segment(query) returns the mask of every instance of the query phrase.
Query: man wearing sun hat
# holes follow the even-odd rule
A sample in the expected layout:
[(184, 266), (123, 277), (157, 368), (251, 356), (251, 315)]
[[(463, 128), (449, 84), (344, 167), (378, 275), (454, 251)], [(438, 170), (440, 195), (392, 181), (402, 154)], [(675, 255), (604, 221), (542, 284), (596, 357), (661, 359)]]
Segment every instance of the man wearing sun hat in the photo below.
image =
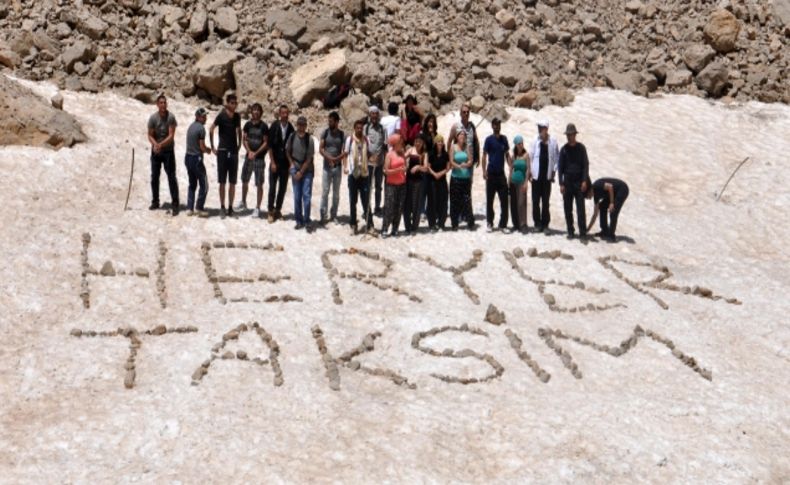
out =
[(574, 123), (569, 123), (565, 131), (568, 142), (561, 148), (559, 160), (559, 182), (563, 199), (568, 238), (572, 239), (575, 235), (573, 216), (573, 205), (575, 201), (580, 238), (586, 238), (585, 194), (587, 190), (587, 180), (589, 180), (589, 163), (585, 146), (575, 140), (578, 133)]
[(530, 174), (530, 180), (532, 187), (533, 222), (538, 232), (542, 232), (548, 229), (550, 221), (550, 213), (549, 204), (551, 192), (551, 186), (555, 177), (559, 155), (559, 147), (555, 138), (549, 135), (549, 121), (542, 120), (537, 123), (538, 129), (538, 136), (534, 141), (531, 154), (532, 160)]

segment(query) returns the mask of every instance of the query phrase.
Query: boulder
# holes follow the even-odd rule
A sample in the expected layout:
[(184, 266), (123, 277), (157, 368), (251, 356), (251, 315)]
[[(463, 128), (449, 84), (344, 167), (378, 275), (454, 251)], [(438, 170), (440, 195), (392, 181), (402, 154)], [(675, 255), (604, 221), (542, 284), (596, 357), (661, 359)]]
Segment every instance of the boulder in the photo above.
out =
[(342, 45), (344, 34), (342, 29), (338, 29), (337, 21), (334, 18), (326, 17), (311, 18), (308, 19), (304, 33), (295, 41), (300, 48), (305, 49), (309, 48), (322, 37), (329, 37), (332, 45)]
[(12, 69), (16, 68), (21, 62), (20, 56), (15, 52), (6, 44), (2, 41), (0, 41), (0, 65), (2, 65)]
[(68, 73), (73, 72), (75, 64), (79, 62), (84, 64), (93, 60), (96, 56), (93, 46), (89, 43), (84, 41), (77, 41), (69, 47), (65, 49), (61, 55), (63, 66)]
[(204, 4), (198, 4), (193, 11), (190, 20), (187, 30), (187, 32), (193, 39), (198, 40), (205, 38), (207, 34), (208, 24), (208, 13)]
[(340, 0), (340, 6), (341, 10), (356, 18), (362, 17), (364, 15), (366, 7), (365, 0)]
[(108, 28), (108, 24), (98, 17), (97, 17), (86, 12), (80, 15), (78, 19), (77, 26), (78, 30), (92, 39), (97, 40), (101, 39)]
[(607, 85), (615, 89), (627, 91), (636, 94), (640, 94), (641, 76), (639, 72), (631, 71), (622, 72), (612, 69), (605, 69), (604, 74), (607, 84)]
[(676, 69), (668, 72), (665, 83), (666, 87), (682, 87), (691, 84), (692, 80), (692, 72), (686, 69)]
[(728, 71), (725, 65), (720, 62), (715, 62), (710, 64), (697, 75), (695, 79), (697, 86), (702, 90), (706, 92), (713, 97), (720, 97), (728, 83)]
[(712, 61), (716, 54), (714, 50), (709, 46), (705, 44), (694, 44), (686, 49), (683, 55), (683, 60), (692, 72), (696, 73), (701, 71)]
[(55, 108), (46, 100), (40, 97), (24, 86), (4, 76), (0, 76), (0, 111), (5, 115), (0, 118), (0, 146), (13, 145), (39, 146), (57, 149), (70, 146), (87, 140), (78, 121), (71, 115)]
[(232, 64), (232, 71), (235, 84), (235, 91), (238, 97), (239, 103), (239, 110), (243, 112), (248, 111), (251, 105), (257, 102), (266, 105), (270, 89), (269, 84), (265, 82), (266, 76), (265, 66), (260, 64), (256, 58), (252, 57), (247, 57)]
[(350, 96), (343, 100), (339, 108), (339, 112), (342, 122), (347, 129), (349, 134), (353, 128), (353, 123), (358, 120), (366, 117), (370, 101), (367, 95), (360, 93), (350, 95)]
[(265, 24), (269, 30), (276, 30), (285, 38), (291, 41), (296, 41), (305, 31), (307, 26), (304, 18), (296, 12), (283, 10), (270, 10), (266, 16)]
[(226, 6), (218, 8), (213, 17), (216, 32), (222, 36), (228, 36), (236, 33), (239, 29), (239, 24), (235, 9), (231, 7)]
[(513, 62), (514, 63), (492, 64), (486, 67), (486, 70), (490, 77), (503, 84), (509, 87), (515, 86), (518, 82), (526, 79), (530, 79), (532, 71), (524, 64)]
[(486, 105), (486, 101), (484, 97), (480, 95), (476, 95), (471, 98), (469, 102), (471, 111), (475, 113), (479, 113)]
[(510, 11), (506, 9), (503, 9), (498, 11), (495, 15), (496, 19), (499, 23), (504, 29), (511, 30), (515, 29), (516, 25), (516, 19)]
[(377, 63), (373, 61), (366, 61), (352, 66), (351, 71), (351, 85), (357, 90), (368, 95), (372, 95), (381, 89), (384, 85), (384, 76), (381, 69)]
[(530, 91), (516, 94), (514, 97), (514, 102), (515, 106), (522, 108), (531, 108), (535, 102), (537, 98), (538, 94), (534, 89)]
[(204, 90), (213, 96), (220, 98), (224, 95), (227, 90), (232, 89), (235, 85), (232, 69), (235, 62), (243, 58), (243, 56), (240, 52), (233, 50), (217, 49), (205, 55), (199, 59), (195, 66), (195, 71), (193, 79), (195, 86)]
[(451, 101), (454, 97), (453, 88), (453, 84), (455, 81), (455, 76), (447, 71), (439, 71), (429, 85), (430, 89), (431, 95), (443, 102)]
[(708, 22), (705, 26), (703, 31), (705, 39), (718, 53), (727, 53), (736, 49), (737, 38), (740, 31), (740, 24), (737, 18), (730, 12), (724, 9), (718, 9), (712, 13)]
[(308, 106), (314, 99), (318, 99), (328, 92), (333, 85), (348, 81), (348, 71), (346, 53), (345, 49), (336, 49), (328, 54), (305, 64), (296, 69), (292, 74), (291, 81), (289, 87), (295, 100), (300, 107)]
[(637, 0), (630, 0), (625, 5), (625, 10), (630, 13), (634, 14), (638, 14), (645, 6), (641, 1)]
[(785, 35), (790, 35), (790, 0), (773, 0), (773, 16), (780, 25), (784, 27)]
[(52, 107), (58, 110), (63, 110), (63, 106), (64, 102), (63, 96), (58, 91), (50, 100)]

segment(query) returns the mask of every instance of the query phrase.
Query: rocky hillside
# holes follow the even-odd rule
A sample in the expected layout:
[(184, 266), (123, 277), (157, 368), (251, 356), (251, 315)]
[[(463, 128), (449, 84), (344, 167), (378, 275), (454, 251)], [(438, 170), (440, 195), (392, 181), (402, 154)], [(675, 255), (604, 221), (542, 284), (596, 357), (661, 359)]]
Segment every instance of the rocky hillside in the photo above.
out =
[(606, 85), (644, 95), (656, 92), (688, 93), (699, 96), (790, 103), (787, 45), (790, 34), (790, 0), (655, 1), (465, 0), (175, 0), (167, 3), (150, 0), (7, 0), (0, 5), (0, 63), (22, 76), (36, 80), (51, 79), (64, 88), (93, 91), (115, 89), (147, 101), (160, 90), (174, 97), (200, 97), (215, 103), (227, 89), (239, 90), (243, 102), (260, 101), (268, 109), (283, 101), (308, 106), (326, 90), (330, 80), (350, 80), (359, 93), (389, 101), (414, 92), (426, 108), (441, 109), (457, 106), (461, 99), (471, 100), (476, 110), (493, 102), (534, 107), (571, 102), (575, 88)]

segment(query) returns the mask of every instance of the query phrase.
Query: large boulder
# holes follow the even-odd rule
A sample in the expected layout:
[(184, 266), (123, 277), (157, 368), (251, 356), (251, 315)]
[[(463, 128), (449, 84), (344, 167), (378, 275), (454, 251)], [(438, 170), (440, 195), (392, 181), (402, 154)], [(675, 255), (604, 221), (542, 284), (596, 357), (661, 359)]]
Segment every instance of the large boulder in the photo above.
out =
[(365, 0), (340, 0), (339, 4), (341, 10), (356, 18), (362, 17), (364, 14), (366, 9), (366, 5)]
[(0, 64), (9, 68), (13, 69), (20, 64), (21, 60), (20, 56), (15, 52), (13, 51), (11, 47), (1, 40), (0, 41)]
[(453, 84), (455, 81), (455, 77), (453, 74), (446, 71), (440, 71), (430, 83), (430, 89), (431, 95), (443, 102), (451, 101), (454, 97), (453, 88)]
[(709, 46), (705, 44), (695, 44), (688, 47), (683, 54), (683, 59), (685, 63), (692, 72), (697, 73), (701, 71), (712, 61), (716, 54), (714, 50)]
[(80, 125), (72, 115), (51, 106), (50, 102), (38, 96), (30, 90), (18, 83), (0, 75), (0, 111), (5, 115), (0, 118), (0, 145), (16, 145), (39, 146), (57, 149), (70, 146), (87, 140)]
[(108, 24), (100, 18), (93, 15), (86, 11), (82, 11), (79, 15), (77, 23), (77, 29), (92, 39), (97, 40), (101, 39), (108, 28)]
[(326, 94), (333, 85), (348, 81), (348, 71), (346, 53), (345, 49), (337, 49), (322, 57), (311, 61), (297, 68), (292, 74), (290, 89), (295, 100), (300, 107), (308, 106), (314, 100)]
[(371, 95), (383, 88), (385, 79), (382, 70), (375, 61), (370, 60), (351, 66), (351, 85), (357, 90), (363, 93)]
[(68, 73), (73, 72), (75, 64), (79, 62), (85, 64), (95, 59), (96, 54), (92, 44), (84, 41), (77, 41), (62, 52), (61, 57), (63, 66)]
[(218, 8), (213, 17), (216, 32), (221, 35), (228, 36), (236, 33), (239, 29), (239, 24), (235, 9), (234, 8), (225, 6)]
[(357, 93), (350, 96), (343, 100), (339, 109), (339, 113), (344, 126), (347, 127), (349, 134), (353, 128), (353, 123), (358, 120), (365, 118), (368, 114), (367, 111), (370, 104), (370, 101), (367, 95), (361, 93)]
[(204, 4), (197, 4), (191, 14), (187, 32), (193, 39), (200, 40), (206, 37), (208, 25), (208, 12)]
[(234, 50), (217, 49), (205, 55), (196, 63), (194, 77), (193, 79), (195, 86), (204, 90), (211, 95), (220, 98), (224, 95), (227, 90), (232, 89), (235, 85), (232, 68), (235, 62), (243, 58), (243, 54)]
[(668, 72), (665, 82), (666, 86), (671, 88), (676, 87), (683, 87), (691, 84), (692, 80), (692, 74), (690, 70), (684, 69), (676, 69)]
[(261, 65), (255, 57), (247, 57), (234, 63), (232, 69), (235, 85), (235, 91), (239, 99), (240, 107), (241, 112), (249, 109), (251, 105), (257, 102), (266, 105), (269, 94), (269, 84), (265, 82), (266, 76), (265, 66)]
[(342, 43), (341, 38), (345, 35), (342, 29), (338, 29), (337, 19), (329, 17), (313, 17), (307, 21), (304, 33), (296, 40), (297, 45), (303, 49), (308, 49), (317, 41), (323, 37), (329, 37), (332, 45), (339, 45)]
[(269, 30), (276, 30), (285, 38), (291, 41), (296, 41), (305, 31), (307, 26), (304, 18), (296, 12), (276, 9), (268, 12), (266, 16), (265, 24)]
[(776, 20), (778, 24), (784, 27), (785, 35), (790, 35), (790, 0), (774, 0), (773, 5), (773, 16)]
[(726, 66), (718, 61), (710, 64), (701, 72), (697, 76), (695, 80), (698, 87), (713, 97), (720, 97), (728, 83), (728, 71)]
[(738, 20), (730, 11), (723, 9), (718, 9), (712, 13), (710, 18), (703, 31), (705, 39), (718, 53), (727, 53), (736, 49), (737, 38), (740, 31), (740, 25)]
[(641, 76), (639, 72), (633, 71), (620, 72), (614, 69), (606, 69), (604, 75), (608, 86), (618, 90), (627, 91), (636, 94), (641, 94)]

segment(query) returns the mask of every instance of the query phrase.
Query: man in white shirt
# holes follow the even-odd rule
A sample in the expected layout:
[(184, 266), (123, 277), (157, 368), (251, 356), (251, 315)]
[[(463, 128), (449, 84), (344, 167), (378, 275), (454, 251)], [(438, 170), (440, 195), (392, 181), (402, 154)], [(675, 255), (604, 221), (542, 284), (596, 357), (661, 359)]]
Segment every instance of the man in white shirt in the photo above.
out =
[(370, 188), (369, 179), (371, 167), (369, 163), (369, 141), (363, 132), (364, 124), (363, 120), (357, 120), (354, 124), (353, 134), (347, 137), (344, 148), (343, 171), (348, 177), (348, 181), (350, 208), (350, 223), (353, 234), (357, 234), (358, 230), (357, 223), (357, 201), (361, 199), (364, 220), (369, 224), (369, 192)]
[(533, 221), (537, 232), (543, 232), (548, 229), (550, 221), (550, 211), (549, 204), (552, 184), (556, 174), (559, 157), (559, 148), (556, 139), (549, 135), (549, 122), (541, 119), (538, 123), (538, 135), (533, 145), (531, 160), (530, 180), (532, 188)]

